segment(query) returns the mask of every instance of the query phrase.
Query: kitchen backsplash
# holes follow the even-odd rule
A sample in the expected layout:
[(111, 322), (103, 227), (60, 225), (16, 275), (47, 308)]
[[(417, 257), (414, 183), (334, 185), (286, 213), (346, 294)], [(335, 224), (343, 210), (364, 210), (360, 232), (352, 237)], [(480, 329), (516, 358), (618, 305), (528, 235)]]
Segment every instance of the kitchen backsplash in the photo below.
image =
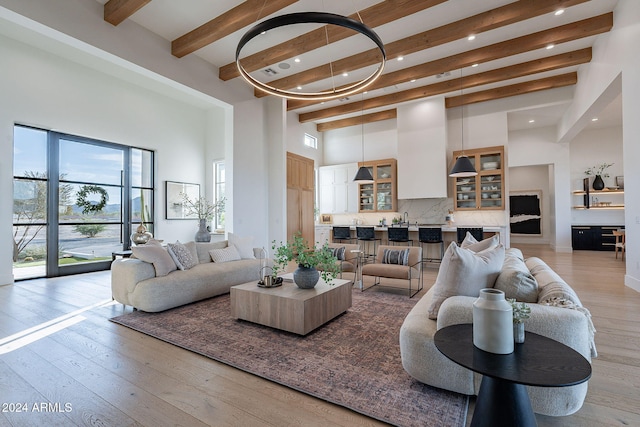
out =
[[(453, 210), (453, 198), (441, 198), (439, 199), (412, 199), (398, 200), (398, 212), (338, 214), (333, 215), (333, 225), (378, 225), (384, 217), (389, 226), (392, 222), (393, 217), (403, 217), (406, 211), (408, 215), (408, 219), (411, 224), (445, 224), (449, 210)], [(498, 211), (454, 211), (455, 225), (461, 225), (505, 226), (508, 220), (507, 215), (503, 209)]]

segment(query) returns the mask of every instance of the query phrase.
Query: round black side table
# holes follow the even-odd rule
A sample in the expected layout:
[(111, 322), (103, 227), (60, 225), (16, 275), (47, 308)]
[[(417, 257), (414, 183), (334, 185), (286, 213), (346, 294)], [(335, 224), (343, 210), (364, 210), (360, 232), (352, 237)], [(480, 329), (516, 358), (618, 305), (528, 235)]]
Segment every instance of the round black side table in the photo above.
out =
[(525, 343), (515, 345), (514, 353), (506, 355), (493, 354), (479, 349), (473, 345), (472, 324), (461, 324), (446, 327), (437, 331), (434, 337), (435, 344), (439, 351), (452, 361), (483, 376), (474, 411), (471, 426), (510, 426), (527, 427), (537, 425), (528, 394), (525, 386), (554, 387), (572, 386), (588, 380), (592, 374), (591, 365), (580, 353), (557, 341), (531, 332), (526, 332)]

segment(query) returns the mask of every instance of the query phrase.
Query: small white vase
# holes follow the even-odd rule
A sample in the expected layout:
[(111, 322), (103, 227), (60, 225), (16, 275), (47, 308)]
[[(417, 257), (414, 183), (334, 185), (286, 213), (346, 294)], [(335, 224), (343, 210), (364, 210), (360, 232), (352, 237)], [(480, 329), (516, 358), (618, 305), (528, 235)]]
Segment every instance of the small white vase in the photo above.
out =
[(511, 354), (514, 350), (513, 319), (511, 304), (505, 298), (504, 292), (493, 288), (485, 288), (480, 291), (479, 297), (473, 304), (473, 342), (475, 346), (482, 350), (497, 354)]

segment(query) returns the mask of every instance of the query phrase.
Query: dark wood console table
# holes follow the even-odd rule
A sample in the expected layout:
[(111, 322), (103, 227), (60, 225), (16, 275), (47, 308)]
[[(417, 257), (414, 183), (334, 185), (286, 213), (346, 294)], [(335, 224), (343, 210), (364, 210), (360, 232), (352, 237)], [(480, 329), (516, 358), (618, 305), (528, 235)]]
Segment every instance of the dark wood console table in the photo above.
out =
[(471, 426), (512, 426), (525, 427), (537, 425), (528, 394), (525, 386), (558, 387), (577, 385), (589, 379), (592, 371), (590, 363), (579, 353), (571, 348), (557, 341), (534, 333), (526, 332), (525, 343), (516, 345), (513, 354), (501, 355), (483, 351), (473, 345), (472, 324), (461, 324), (446, 327), (438, 330), (434, 337), (435, 344), (439, 351), (452, 361), (483, 376), (475, 407)]

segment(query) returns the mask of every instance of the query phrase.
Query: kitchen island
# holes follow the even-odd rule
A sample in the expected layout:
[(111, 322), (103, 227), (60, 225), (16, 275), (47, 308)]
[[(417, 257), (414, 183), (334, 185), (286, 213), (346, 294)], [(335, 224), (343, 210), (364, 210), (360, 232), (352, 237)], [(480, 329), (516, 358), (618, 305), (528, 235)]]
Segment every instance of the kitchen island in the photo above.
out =
[[(409, 226), (409, 238), (413, 240), (414, 245), (418, 245), (418, 229), (425, 227), (438, 227), (442, 229), (445, 248), (453, 241), (457, 241), (457, 231), (458, 227), (482, 227), (485, 238), (495, 234), (499, 234), (500, 243), (509, 248), (508, 231), (506, 226), (491, 226), (469, 225), (457, 224), (450, 226), (447, 224), (414, 224)], [(322, 224), (316, 224), (316, 241), (322, 244), (326, 241), (332, 241), (332, 227), (341, 225), (337, 224), (330, 225)], [(374, 229), (376, 233), (376, 237), (380, 238), (383, 244), (387, 244), (388, 240), (388, 234), (387, 230), (395, 226), (383, 226), (375, 225)], [(356, 225), (342, 225), (350, 227), (354, 243), (356, 239)], [(371, 227), (372, 225), (365, 225), (361, 227)]]

